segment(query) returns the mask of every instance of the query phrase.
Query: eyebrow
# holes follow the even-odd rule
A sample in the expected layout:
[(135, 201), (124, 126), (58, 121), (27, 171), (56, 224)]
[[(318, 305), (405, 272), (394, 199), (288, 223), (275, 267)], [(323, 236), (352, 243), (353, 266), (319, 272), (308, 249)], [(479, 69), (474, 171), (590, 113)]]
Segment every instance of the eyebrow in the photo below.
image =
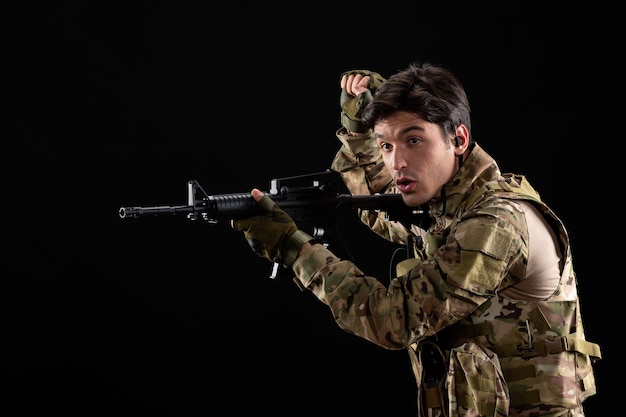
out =
[[(423, 127), (415, 125), (411, 126), (409, 126), (405, 128), (400, 131), (400, 134), (405, 134), (411, 131), (416, 130), (423, 132), (426, 130)], [(382, 135), (374, 132), (374, 138), (377, 139), (382, 139), (385, 137)]]

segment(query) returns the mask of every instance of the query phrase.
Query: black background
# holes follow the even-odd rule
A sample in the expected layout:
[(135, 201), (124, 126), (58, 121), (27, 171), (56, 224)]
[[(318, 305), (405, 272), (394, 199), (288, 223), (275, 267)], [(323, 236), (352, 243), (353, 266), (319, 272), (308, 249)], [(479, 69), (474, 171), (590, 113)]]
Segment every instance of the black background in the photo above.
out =
[[(562, 6), (525, 2), (386, 1), (382, 3), (280, 4), (272, 1), (215, 3), (198, 1), (48, 2), (8, 1), (2, 7), (5, 132), (2, 159), (4, 240), (0, 322), (2, 326), (2, 407), (18, 410), (13, 416), (53, 410), (68, 415), (155, 414), (177, 416), (246, 413), (339, 413), (414, 415), (415, 389), (406, 352), (386, 351), (337, 328), (327, 307), (286, 279), (270, 280), (270, 263), (253, 254), (240, 234), (224, 225), (190, 221), (178, 216), (121, 220), (118, 207), (186, 204), (187, 181), (195, 178), (210, 195), (268, 188), (272, 178), (324, 171), (340, 145), (333, 133), (339, 125), (339, 76), (346, 69), (371, 69), (387, 76), (416, 59), (446, 65), (459, 75), (467, 90), (472, 108), (474, 138), (499, 161), (503, 171), (523, 172), (565, 222), (571, 236), (588, 339), (602, 344), (605, 359), (596, 365), (599, 394), (585, 403), (589, 416), (598, 415), (603, 399), (608, 397), (609, 337), (599, 330), (607, 314), (604, 283), (598, 280), (598, 239), (588, 239), (589, 227), (603, 207), (589, 181), (590, 173), (602, 173), (606, 139), (597, 129), (613, 122), (604, 115), (620, 39), (608, 35), (610, 11), (598, 3), (563, 2)], [(345, 237), (362, 269), (385, 282), (392, 249), (350, 219), (345, 219)]]

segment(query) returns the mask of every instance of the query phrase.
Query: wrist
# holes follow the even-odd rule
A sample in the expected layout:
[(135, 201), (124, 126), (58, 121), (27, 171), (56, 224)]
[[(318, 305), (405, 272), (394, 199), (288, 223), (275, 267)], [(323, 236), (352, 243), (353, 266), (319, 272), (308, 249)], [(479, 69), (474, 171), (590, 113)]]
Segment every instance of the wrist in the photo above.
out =
[(310, 246), (310, 242), (314, 240), (314, 238), (301, 230), (298, 230), (289, 237), (285, 243), (284, 248), (284, 253), (282, 257), (283, 264), (287, 267), (291, 268), (295, 261), (307, 244)]
[(341, 123), (343, 127), (345, 127), (349, 135), (352, 136), (361, 135), (368, 132), (369, 128), (360, 120), (356, 120), (347, 115), (346, 113), (342, 112), (341, 115)]

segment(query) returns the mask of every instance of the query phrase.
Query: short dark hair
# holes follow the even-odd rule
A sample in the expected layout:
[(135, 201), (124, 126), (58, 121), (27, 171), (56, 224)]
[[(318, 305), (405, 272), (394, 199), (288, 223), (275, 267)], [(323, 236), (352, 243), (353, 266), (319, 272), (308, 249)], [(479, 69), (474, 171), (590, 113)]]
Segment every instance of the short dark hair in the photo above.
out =
[(471, 139), (471, 123), (469, 102), (464, 89), (457, 77), (448, 69), (427, 62), (423, 63), (414, 62), (404, 69), (389, 77), (376, 91), (371, 102), (366, 107), (362, 115), (362, 120), (372, 129), (376, 122), (400, 111), (410, 112), (429, 122), (439, 125), (444, 133), (451, 134), (459, 124), (464, 124), (470, 133)]

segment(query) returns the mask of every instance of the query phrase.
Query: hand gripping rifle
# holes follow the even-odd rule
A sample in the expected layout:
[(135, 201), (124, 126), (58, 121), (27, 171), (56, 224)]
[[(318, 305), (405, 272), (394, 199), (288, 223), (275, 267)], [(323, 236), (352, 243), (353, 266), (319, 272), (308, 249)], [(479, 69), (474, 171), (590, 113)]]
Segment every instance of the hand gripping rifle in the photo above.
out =
[[(328, 246), (330, 233), (337, 232), (336, 221), (340, 214), (345, 214), (360, 209), (373, 210), (383, 212), (389, 220), (401, 222), (406, 225), (423, 223), (429, 216), (426, 208), (410, 208), (404, 203), (400, 194), (351, 195), (347, 190), (338, 172), (327, 170), (323, 172), (275, 179), (270, 181), (270, 190), (266, 192), (294, 221), (299, 228)], [(200, 219), (211, 224), (250, 217), (261, 213), (249, 192), (241, 193), (208, 195), (196, 180), (189, 180), (187, 205), (138, 207), (120, 207), (119, 218), (136, 218), (147, 215), (183, 214), (190, 220)], [(277, 271), (277, 264), (275, 264), (271, 278), (275, 278)]]

